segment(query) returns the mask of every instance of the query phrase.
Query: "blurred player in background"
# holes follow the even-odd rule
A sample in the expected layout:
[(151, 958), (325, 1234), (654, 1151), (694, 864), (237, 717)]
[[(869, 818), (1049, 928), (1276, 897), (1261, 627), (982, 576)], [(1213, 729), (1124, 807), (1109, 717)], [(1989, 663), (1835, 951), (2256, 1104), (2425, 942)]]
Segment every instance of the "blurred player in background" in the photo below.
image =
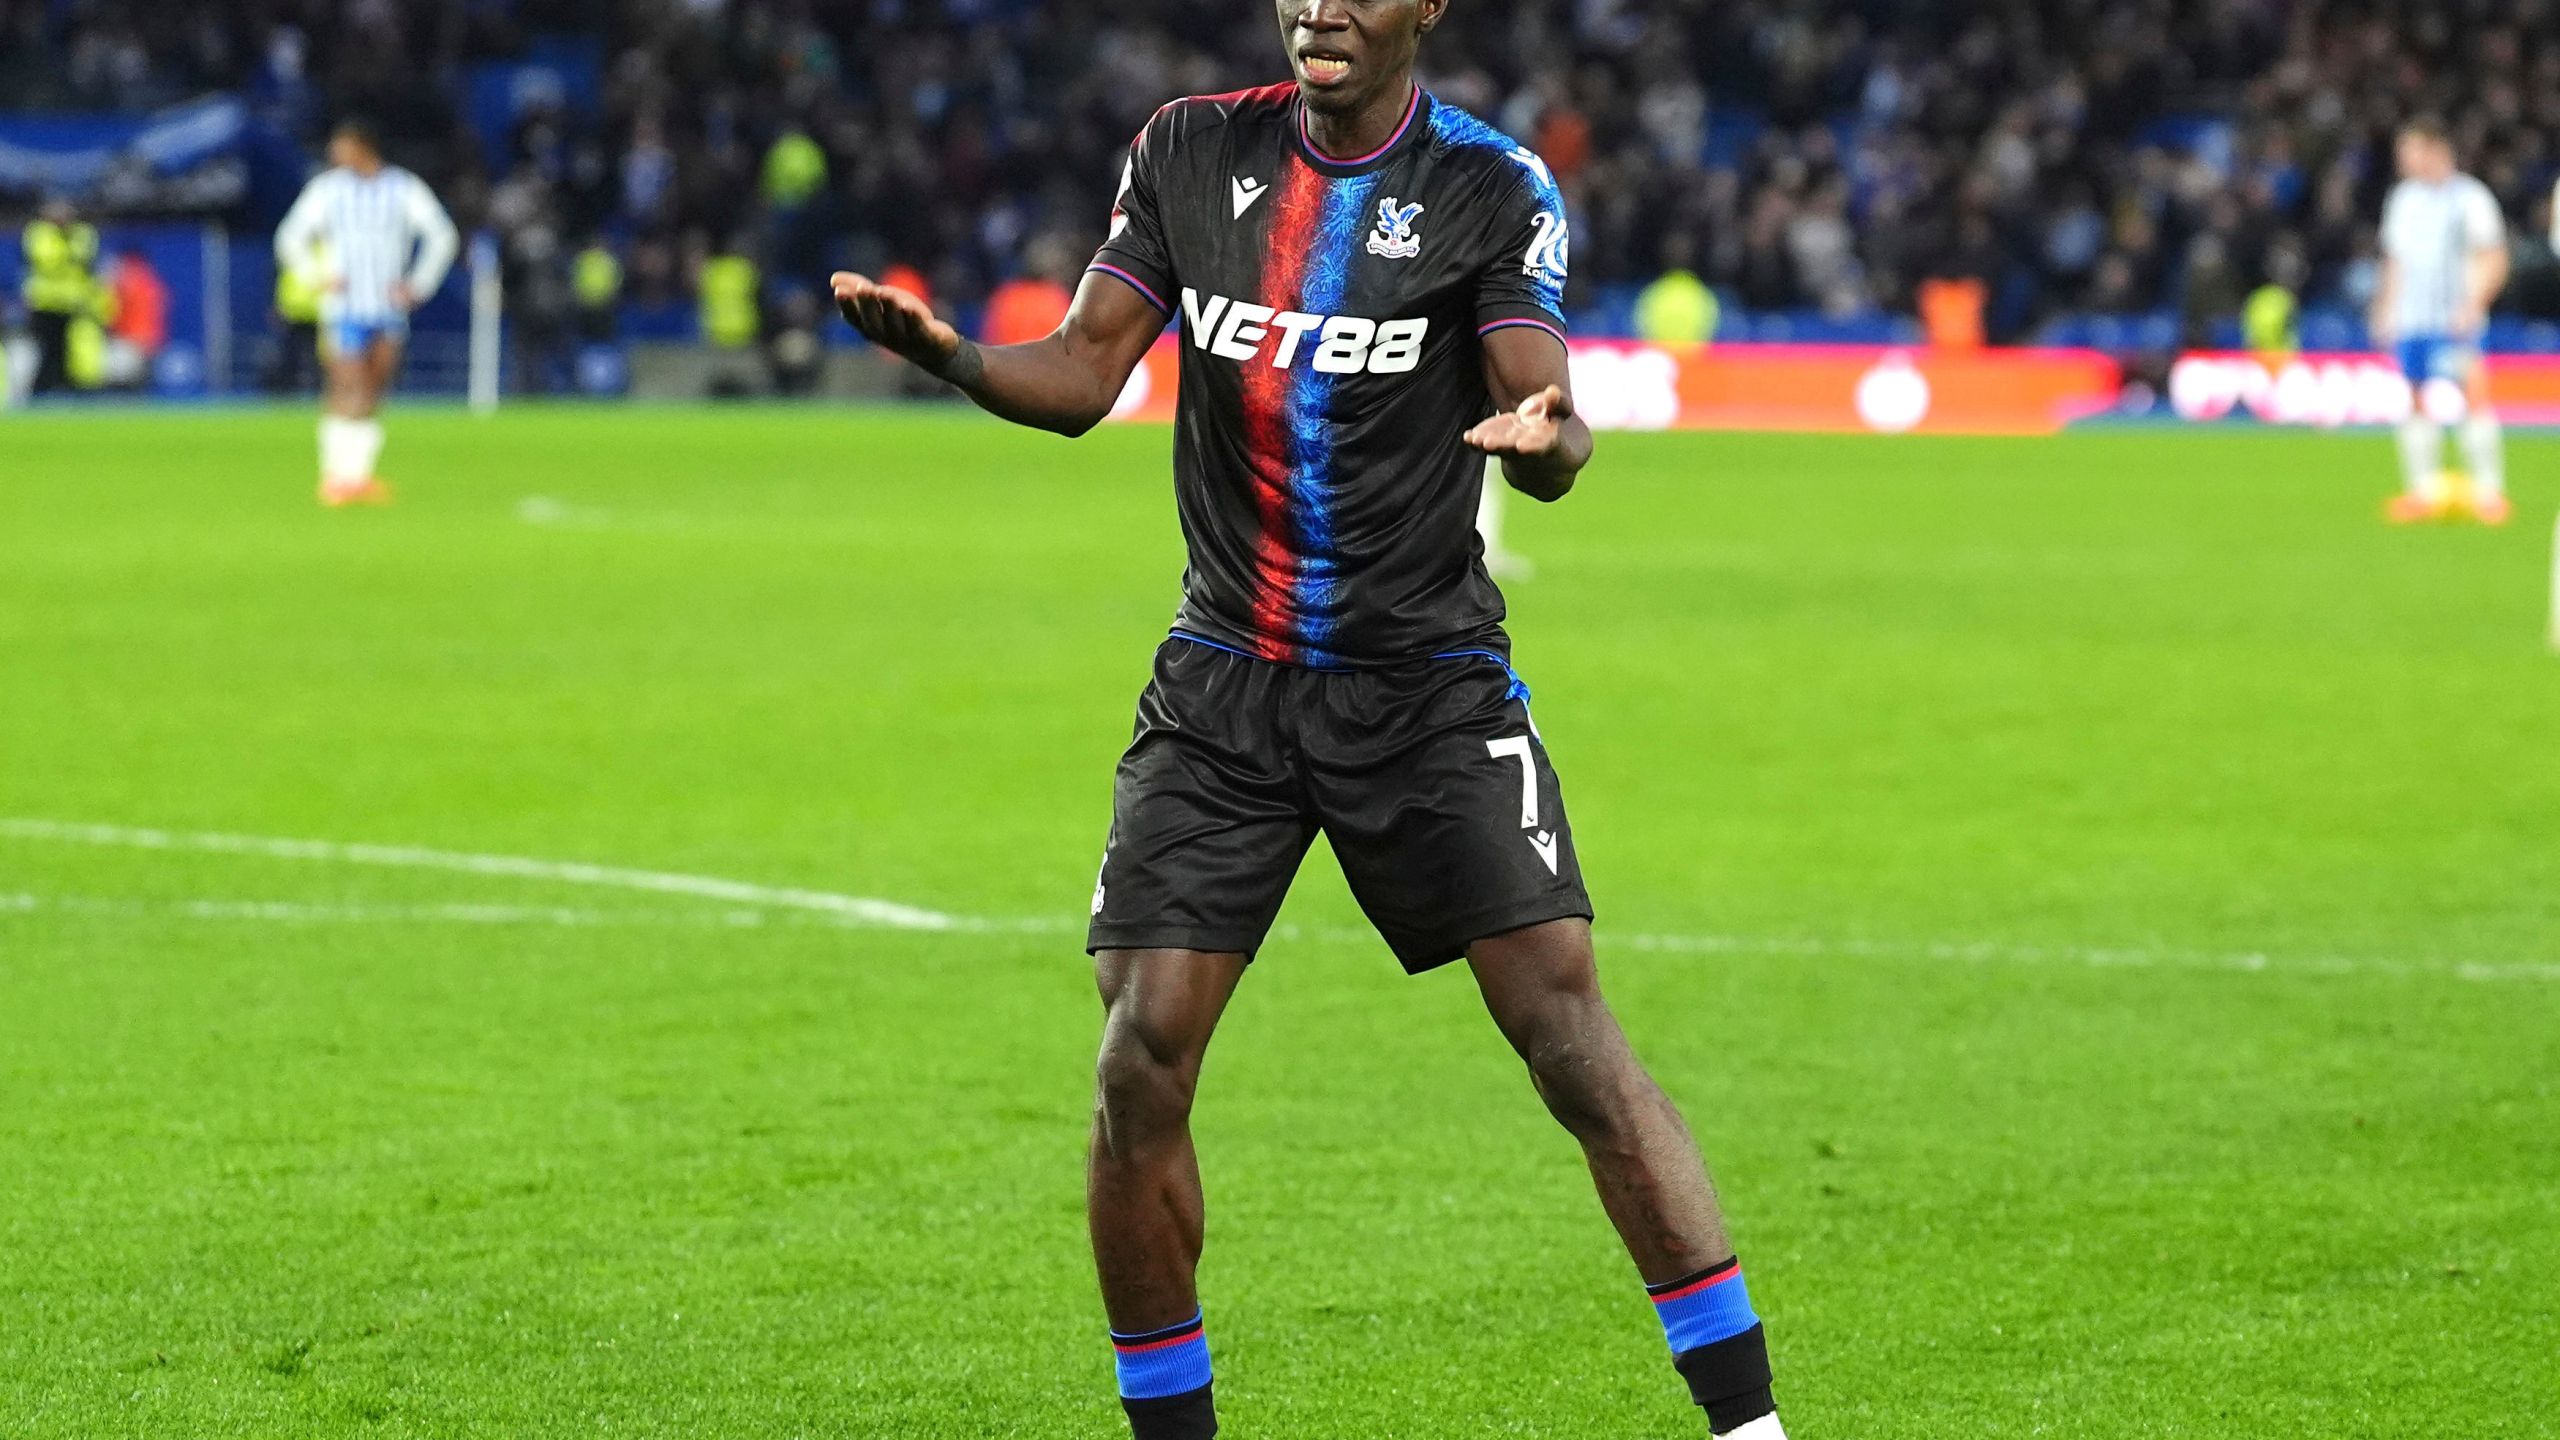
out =
[[(2488, 311), (2508, 278), (2507, 234), (2498, 201), (2484, 183), (2457, 170), (2450, 137), (2441, 122), (2421, 117), (2402, 128), (2396, 143), (2400, 180), (2388, 197), (2381, 226), (2382, 270), (2370, 321), (2375, 340), (2395, 352), (2413, 390), (2413, 406), (2398, 435), (2405, 488), (2389, 505), (2389, 518), (2402, 524), (2467, 512), (2488, 525), (2508, 520), (2501, 430), (2491, 405), (2481, 347)], [(2468, 468), (2467, 492), (2441, 469), (2443, 427), (2454, 423)]]
[(277, 264), (310, 277), (321, 291), (321, 326), (326, 382), (319, 436), (319, 499), (326, 505), (387, 502), (390, 493), (374, 472), (385, 440), (376, 412), (401, 363), (409, 313), (438, 289), (458, 252), (459, 238), (454, 224), (428, 187), (409, 171), (385, 164), (376, 134), (366, 122), (350, 119), (336, 126), (327, 148), (332, 167), (309, 181), (274, 237)]
[(1505, 490), (1508, 484), (1501, 475), (1498, 461), (1488, 460), (1476, 520), (1476, 527), (1483, 550), (1483, 562), (1489, 574), (1498, 580), (1523, 581), (1534, 577), (1534, 563), (1524, 555), (1508, 548), (1505, 542)]
[(1363, 910), (1409, 973), (1465, 959), (1492, 1017), (1585, 1157), (1694, 1399), (1714, 1434), (1780, 1440), (1767, 1348), (1703, 1162), (1679, 1113), (1634, 1055), (1598, 988), (1587, 897), (1554, 770), (1527, 708), (1476, 529), (1488, 455), (1509, 485), (1543, 501), (1564, 496), (1592, 454), (1591, 432), (1573, 408), (1562, 310), (1568, 223), (1554, 177), (1538, 155), (1417, 86), (1413, 61), (1447, 0), (1278, 0), (1295, 82), (1163, 105), (1130, 149), (1107, 239), (1052, 334), (1009, 346), (971, 344), (913, 294), (848, 273), (834, 277), (836, 300), (856, 328), (1008, 420), (1076, 436), (1102, 420), (1169, 319), (1183, 331), (1173, 476), (1188, 559), (1181, 602), (1121, 762), (1088, 938), (1106, 1011), (1088, 1175), (1089, 1224), (1123, 1403), (1138, 1440), (1206, 1440), (1218, 1430), (1196, 1277), (1205, 1205), (1188, 1121), (1205, 1049), (1316, 833), (1325, 833)]

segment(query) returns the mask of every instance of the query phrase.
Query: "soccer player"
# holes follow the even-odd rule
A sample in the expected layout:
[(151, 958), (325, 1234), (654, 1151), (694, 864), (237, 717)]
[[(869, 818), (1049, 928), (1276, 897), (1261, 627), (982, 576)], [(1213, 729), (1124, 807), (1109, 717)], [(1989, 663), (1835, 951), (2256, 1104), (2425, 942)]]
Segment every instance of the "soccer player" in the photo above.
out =
[(2441, 122), (2421, 117), (2402, 127), (2396, 145), (2400, 180), (2388, 195), (2381, 228), (2382, 266), (2369, 324), (2377, 343), (2394, 350), (2413, 391), (2413, 409), (2397, 433), (2404, 484), (2386, 512), (2398, 524), (2454, 515), (2464, 504), (2440, 468), (2443, 425), (2455, 422), (2469, 471), (2468, 511), (2484, 524), (2503, 525), (2512, 513), (2505, 491), (2502, 435), (2490, 398), (2480, 345), (2489, 308), (2508, 278), (2507, 233), (2499, 205), (2485, 184), (2456, 169), (2452, 142)]
[(1005, 419), (1074, 436), (1099, 422), (1168, 320), (1185, 344), (1174, 438), (1175, 497), (1189, 553), (1184, 592), (1117, 771), (1113, 817), (1087, 934), (1105, 1010), (1088, 1178), (1089, 1224), (1124, 1406), (1138, 1440), (1197, 1440), (1215, 1433), (1210, 1360), (1194, 1277), (1203, 1237), (1203, 1193), (1188, 1123), (1205, 1048), (1316, 832), (1326, 833), (1365, 912), (1409, 973), (1465, 958), (1485, 1004), (1553, 1114), (1575, 1138), (1713, 1433), (1778, 1438), (1765, 1346), (1706, 1171), (1680, 1115), (1633, 1055), (1598, 988), (1586, 895), (1556, 776), (1512, 663), (1474, 525), (1484, 454), (1498, 457), (1509, 485), (1543, 502), (1564, 496), (1593, 451), (1570, 392), (1561, 304), (1568, 255), (1564, 210), (1546, 165), (1508, 137), (1417, 88), (1417, 45), (1443, 18), (1448, 0), (1276, 0), (1294, 82), (1164, 105), (1133, 143), (1104, 245), (1055, 333), (1023, 345), (972, 345), (909, 293), (841, 272), (832, 291), (853, 326)]
[(315, 277), (322, 293), (321, 333), (325, 364), (324, 416), (319, 426), (320, 502), (330, 506), (388, 502), (389, 492), (374, 472), (385, 439), (375, 412), (398, 370), (405, 344), (408, 314), (440, 286), (459, 249), (456, 227), (428, 187), (409, 171), (385, 163), (375, 131), (363, 120), (346, 119), (334, 129), (327, 150), (332, 166), (308, 182), (274, 236), (277, 265)]

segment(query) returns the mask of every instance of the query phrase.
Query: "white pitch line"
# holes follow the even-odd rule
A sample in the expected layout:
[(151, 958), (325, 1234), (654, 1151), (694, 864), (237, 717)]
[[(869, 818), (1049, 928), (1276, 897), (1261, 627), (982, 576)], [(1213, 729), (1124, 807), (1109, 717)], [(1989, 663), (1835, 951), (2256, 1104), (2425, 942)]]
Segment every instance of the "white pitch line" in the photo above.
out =
[[(579, 928), (663, 928), (748, 929), (766, 927), (777, 919), (775, 913), (755, 908), (655, 909), (613, 909), (473, 902), (385, 903), (194, 897), (174, 898), (53, 895), (0, 893), (0, 914), (49, 912), (91, 917), (151, 917), (288, 924), (445, 924)], [(858, 924), (827, 915), (786, 912), (781, 918), (794, 922), (838, 926)]]
[[(2522, 961), (2503, 964), (2468, 962), (2433, 963), (2391, 958), (2324, 955), (2282, 956), (2259, 952), (2210, 952), (2161, 947), (2108, 947), (1914, 939), (1901, 941), (1795, 936), (1622, 932), (1603, 928), (1594, 933), (1602, 957), (1614, 950), (1665, 953), (1841, 959), (1920, 959), (1949, 962), (2320, 975), (2380, 975), (2477, 981), (2560, 981), (2560, 963)], [(1279, 925), (1271, 933), (1274, 940), (1328, 943), (1377, 943), (1373, 932), (1358, 927)]]
[[(505, 925), (755, 928), (768, 924), (767, 910), (784, 910), (786, 921), (966, 933), (1070, 933), (1076, 925), (1055, 917), (1006, 921), (952, 915), (870, 898), (693, 875), (469, 852), (0, 817), (0, 837), (161, 850), (182, 850), (499, 875), (721, 900), (743, 908), (696, 912), (617, 910), (475, 903), (363, 904), (196, 898), (161, 901), (0, 893), (0, 914), (51, 910), (95, 915), (166, 914), (188, 919), (295, 923), (445, 923)], [(1811, 959), (1921, 959), (1944, 962), (2325, 975), (2372, 975), (2485, 982), (2560, 982), (2560, 963), (2520, 961), (2499, 964), (2362, 957), (1987, 942), (1621, 932), (1602, 931), (1600, 948), (1666, 953), (1793, 956)], [(1360, 927), (1281, 924), (1271, 931), (1274, 941), (1375, 944), (1375, 934)]]
[(2560, 963), (2522, 961), (2502, 964), (2471, 962), (2432, 963), (2390, 958), (2329, 955), (2280, 956), (2263, 952), (2211, 952), (2162, 947), (2104, 947), (1960, 941), (1890, 941), (1727, 935), (1634, 934), (1613, 937), (1613, 943), (1641, 951), (1720, 954), (1800, 955), (1813, 958), (1916, 958), (1950, 962), (2073, 965), (2089, 968), (2171, 969), (2255, 974), (2376, 975), (2480, 981), (2560, 981)]
[[(565, 928), (744, 930), (785, 928), (878, 929), (872, 922), (833, 913), (740, 907), (689, 909), (596, 908), (475, 902), (378, 903), (199, 897), (112, 897), (0, 892), (0, 916), (46, 912), (97, 918), (159, 918), (287, 924), (535, 926)], [(970, 933), (1066, 933), (1068, 925), (1043, 921), (995, 922), (956, 920), (949, 930)]]
[(777, 887), (714, 877), (536, 858), (398, 846), (0, 817), (0, 837), (140, 849), (206, 852), (411, 869), (430, 869), (697, 897), (740, 904), (828, 914), (864, 924), (897, 929), (941, 931), (981, 927), (949, 915), (896, 902), (804, 888)]
[[(2029, 946), (1986, 942), (1835, 940), (1798, 936), (1602, 933), (1601, 948), (1643, 952), (1837, 959), (1920, 959), (1938, 962), (2180, 970), (2247, 974), (2366, 975), (2489, 982), (2560, 982), (2560, 964), (2536, 962), (2427, 964), (2394, 959), (2062, 946)], [(693, 911), (589, 908), (458, 902), (395, 904), (250, 899), (101, 897), (0, 893), (0, 916), (49, 912), (100, 918), (163, 917), (193, 920), (293, 924), (409, 924), (747, 930), (802, 926), (859, 927), (865, 923), (827, 912), (734, 908)], [(1270, 936), (1277, 944), (1379, 944), (1374, 933), (1358, 927), (1282, 924)], [(949, 930), (970, 933), (1068, 934), (1076, 927), (1063, 920), (996, 921), (956, 919)]]

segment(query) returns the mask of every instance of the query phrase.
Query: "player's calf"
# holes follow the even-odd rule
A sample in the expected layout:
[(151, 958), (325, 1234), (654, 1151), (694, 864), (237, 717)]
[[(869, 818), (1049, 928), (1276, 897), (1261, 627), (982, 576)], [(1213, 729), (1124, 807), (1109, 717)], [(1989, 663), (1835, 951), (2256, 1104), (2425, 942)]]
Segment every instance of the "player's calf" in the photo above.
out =
[(1088, 1178), (1089, 1226), (1111, 1332), (1117, 1388), (1137, 1440), (1207, 1440), (1217, 1431), (1207, 1342), (1194, 1281), (1204, 1228), (1203, 1197), (1188, 1124), (1207, 1043), (1244, 964), (1242, 956), (1155, 949), (1098, 953), (1097, 978), (1107, 1012), (1096, 1070), (1096, 1095)]
[(1149, 1334), (1193, 1315), (1197, 1308), (1193, 1277), (1204, 1231), (1203, 1203), (1189, 1127), (1202, 1045), (1129, 1012), (1135, 1007), (1114, 1007), (1099, 1056), (1088, 1172), (1089, 1225), (1105, 1302), (1116, 1335)]
[(1580, 1142), (1603, 1204), (1644, 1279), (1679, 1371), (1715, 1433), (1772, 1440), (1779, 1435), (1764, 1333), (1753, 1311), (1704, 1164), (1681, 1116), (1633, 1053), (1599, 991), (1586, 924), (1566, 920), (1479, 942), (1469, 957), (1495, 1021), (1521, 1056), (1550, 1112)]

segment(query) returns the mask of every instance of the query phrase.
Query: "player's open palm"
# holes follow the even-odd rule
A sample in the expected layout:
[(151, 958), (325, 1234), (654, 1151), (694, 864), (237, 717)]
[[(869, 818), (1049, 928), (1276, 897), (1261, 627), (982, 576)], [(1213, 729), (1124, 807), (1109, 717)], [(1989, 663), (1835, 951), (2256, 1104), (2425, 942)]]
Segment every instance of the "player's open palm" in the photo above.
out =
[(937, 371), (954, 356), (962, 340), (955, 328), (935, 316), (925, 300), (907, 291), (849, 272), (834, 273), (830, 287), (840, 310), (851, 325), (867, 339), (929, 371)]
[(1467, 430), (1462, 438), (1466, 444), (1491, 455), (1545, 456), (1559, 449), (1564, 422), (1574, 414), (1571, 397), (1562, 387), (1550, 384), (1522, 401), (1515, 411), (1496, 414)]

